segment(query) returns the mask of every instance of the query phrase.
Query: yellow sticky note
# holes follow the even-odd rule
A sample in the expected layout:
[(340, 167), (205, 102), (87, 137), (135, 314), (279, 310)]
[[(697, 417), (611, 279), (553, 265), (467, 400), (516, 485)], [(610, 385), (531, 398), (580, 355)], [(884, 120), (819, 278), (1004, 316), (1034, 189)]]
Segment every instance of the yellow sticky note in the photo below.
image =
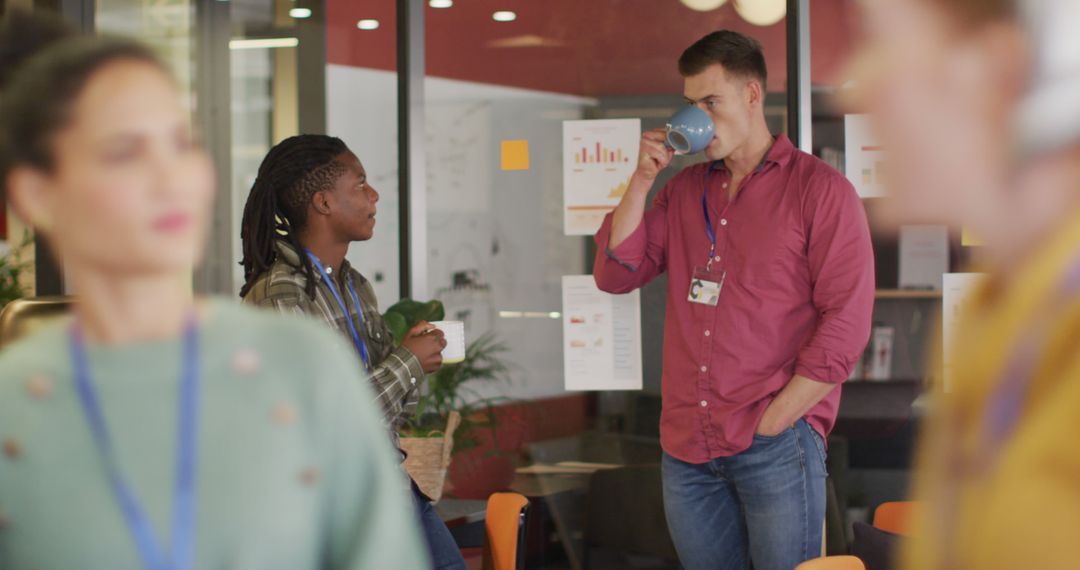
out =
[(507, 171), (528, 170), (530, 166), (529, 157), (529, 145), (527, 140), (504, 140), (501, 144), (501, 166), (502, 170)]
[(969, 247), (981, 246), (983, 245), (982, 241), (967, 228), (962, 228), (962, 232), (961, 239), (962, 246)]

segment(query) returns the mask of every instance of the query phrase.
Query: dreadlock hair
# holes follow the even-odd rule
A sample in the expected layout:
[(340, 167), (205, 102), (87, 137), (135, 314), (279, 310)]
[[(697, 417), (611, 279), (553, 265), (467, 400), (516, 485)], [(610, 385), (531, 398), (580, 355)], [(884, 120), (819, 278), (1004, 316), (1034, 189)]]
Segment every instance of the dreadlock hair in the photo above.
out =
[(301, 135), (288, 138), (273, 147), (262, 162), (244, 209), (241, 230), (245, 283), (240, 292), (241, 297), (246, 296), (258, 278), (270, 269), (277, 257), (276, 240), (283, 239), (298, 251), (302, 269), (307, 279), (306, 293), (314, 300), (316, 288), (315, 270), (299, 240), (298, 233), (306, 227), (308, 210), (312, 197), (316, 192), (329, 189), (345, 171), (345, 167), (335, 159), (350, 150), (341, 139), (324, 135)]

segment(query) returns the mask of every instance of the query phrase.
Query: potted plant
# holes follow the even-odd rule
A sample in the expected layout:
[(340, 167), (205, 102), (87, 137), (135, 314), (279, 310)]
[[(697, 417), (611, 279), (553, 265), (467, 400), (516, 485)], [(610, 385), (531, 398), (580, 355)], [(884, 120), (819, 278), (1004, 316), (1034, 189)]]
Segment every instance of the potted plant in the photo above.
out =
[(11, 301), (24, 297), (25, 293), (22, 283), (24, 274), (30, 267), (30, 263), (23, 259), (23, 254), (32, 242), (28, 231), (24, 234), (22, 242), (18, 245), (13, 247), (7, 252), (0, 256), (0, 310)]
[[(479, 446), (478, 429), (495, 428), (494, 404), (503, 399), (483, 397), (477, 388), (479, 384), (505, 380), (509, 368), (501, 358), (508, 348), (490, 332), (467, 344), (464, 361), (445, 365), (437, 373), (428, 376), (421, 388), (416, 413), (402, 430), (401, 444), (408, 456), (404, 465), (422, 491), (434, 501), (438, 501), (441, 497), (452, 453)], [(439, 300), (426, 303), (404, 300), (388, 309), (384, 318), (399, 344), (407, 332), (420, 321), (436, 321), (444, 319), (445, 311)]]

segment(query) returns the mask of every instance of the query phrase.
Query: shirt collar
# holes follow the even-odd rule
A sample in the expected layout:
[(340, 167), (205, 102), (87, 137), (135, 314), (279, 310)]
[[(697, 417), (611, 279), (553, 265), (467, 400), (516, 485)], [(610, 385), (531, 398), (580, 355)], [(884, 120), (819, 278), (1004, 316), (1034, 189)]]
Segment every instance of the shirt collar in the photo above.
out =
[(277, 239), (275, 242), (275, 247), (280, 260), (293, 267), (300, 267), (300, 259), (297, 250), (288, 242), (282, 239)]
[[(781, 134), (775, 138), (774, 142), (754, 172), (762, 171), (768, 164), (776, 164), (781, 167), (786, 166), (790, 161), (796, 149), (786, 135)], [(711, 163), (710, 170), (720, 170), (725, 168), (724, 160), (720, 159)]]
[[(300, 259), (300, 254), (290, 243), (283, 239), (277, 239), (275, 245), (280, 259), (285, 263), (297, 269), (301, 268)], [(342, 263), (341, 274), (348, 274), (352, 269), (348, 260), (344, 259)]]

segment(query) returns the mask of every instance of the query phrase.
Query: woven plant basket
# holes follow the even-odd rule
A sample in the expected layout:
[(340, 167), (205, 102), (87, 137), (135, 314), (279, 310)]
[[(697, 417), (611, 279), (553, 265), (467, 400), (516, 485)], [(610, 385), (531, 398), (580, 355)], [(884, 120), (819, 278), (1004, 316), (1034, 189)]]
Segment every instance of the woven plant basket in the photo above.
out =
[(407, 455), (404, 466), (421, 491), (435, 503), (441, 499), (453, 447), (453, 435), (461, 420), (460, 414), (454, 411), (449, 414), (447, 426), (443, 434), (426, 437), (401, 437), (400, 444)]

